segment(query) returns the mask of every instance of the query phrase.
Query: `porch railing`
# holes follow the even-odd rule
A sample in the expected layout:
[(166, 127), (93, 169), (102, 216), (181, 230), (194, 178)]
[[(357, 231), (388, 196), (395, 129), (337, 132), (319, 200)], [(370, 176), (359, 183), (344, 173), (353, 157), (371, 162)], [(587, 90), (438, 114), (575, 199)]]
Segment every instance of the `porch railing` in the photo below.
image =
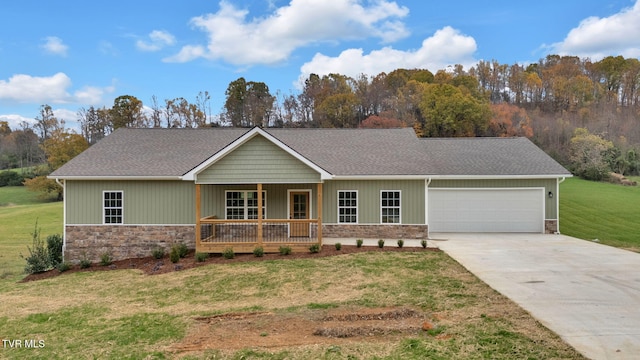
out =
[(277, 245), (302, 245), (306, 246), (319, 242), (317, 231), (318, 219), (263, 219), (260, 223), (256, 220), (227, 220), (208, 217), (200, 219), (200, 242), (203, 248), (217, 248), (221, 245), (233, 247), (237, 246), (248, 247)]

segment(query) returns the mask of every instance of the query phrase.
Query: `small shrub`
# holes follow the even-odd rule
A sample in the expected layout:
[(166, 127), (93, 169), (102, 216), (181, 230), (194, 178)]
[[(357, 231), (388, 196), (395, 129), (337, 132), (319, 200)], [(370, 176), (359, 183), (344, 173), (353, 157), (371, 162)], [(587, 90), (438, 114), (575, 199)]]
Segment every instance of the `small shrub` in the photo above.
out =
[(163, 247), (157, 246), (152, 249), (152, 254), (153, 258), (158, 259), (159, 259), (163, 258), (165, 254), (165, 250)]
[(383, 248), (384, 246), (385, 241), (383, 239), (379, 239), (378, 242), (378, 246), (379, 248)]
[(23, 186), (23, 182), (25, 179), (25, 177), (17, 172), (13, 171), (4, 171), (0, 172), (0, 187), (7, 186)]
[(40, 273), (51, 269), (51, 263), (47, 248), (44, 243), (40, 238), (40, 229), (39, 229), (36, 220), (35, 228), (31, 235), (32, 235), (32, 247), (27, 246), (30, 255), (25, 258), (21, 255), (26, 261), (25, 272), (29, 274)]
[(342, 250), (341, 249), (341, 245), (342, 247), (341, 243), (337, 242), (336, 244), (335, 242), (335, 249), (338, 251)]
[(400, 239), (397, 242), (397, 244), (399, 248), (403, 248), (404, 244), (404, 240)]
[(263, 257), (264, 253), (264, 251), (263, 247), (259, 246), (258, 246), (254, 248), (253, 253), (255, 257)]
[(421, 243), (420, 243), (423, 248), (426, 248), (427, 246), (427, 240), (422, 240)]
[(233, 259), (235, 256), (235, 254), (232, 248), (227, 248), (223, 250), (222, 256), (226, 259)]
[(91, 265), (92, 264), (87, 255), (86, 252), (84, 252), (82, 253), (82, 257), (80, 260), (80, 268), (83, 269), (89, 268)]
[(289, 246), (280, 246), (279, 249), (279, 253), (282, 255), (290, 255), (292, 251), (291, 247)]
[(179, 256), (181, 258), (185, 258), (187, 255), (189, 250), (186, 244), (182, 243), (179, 243), (175, 245), (177, 247)]
[(363, 239), (358, 239), (357, 238), (356, 243), (357, 248), (361, 248), (363, 244)]
[(63, 260), (62, 247), (63, 249), (63, 240), (62, 236), (58, 234), (50, 235), (46, 238), (47, 245), (47, 249), (50, 260), (51, 267), (57, 267)]
[(60, 262), (56, 267), (58, 271), (62, 273), (63, 272), (67, 271), (71, 269), (71, 264), (68, 262)]
[(112, 264), (113, 263), (113, 259), (111, 253), (107, 252), (104, 252), (100, 257), (100, 264), (103, 266), (108, 266)]
[(202, 262), (206, 261), (206, 260), (209, 256), (209, 254), (207, 253), (198, 252), (195, 254), (195, 258), (197, 262)]
[(180, 259), (180, 253), (179, 248), (175, 245), (173, 246), (172, 247), (169, 256), (171, 262), (173, 263), (177, 263)]
[(313, 244), (309, 247), (309, 251), (312, 253), (318, 253), (320, 250), (320, 245), (318, 244)]

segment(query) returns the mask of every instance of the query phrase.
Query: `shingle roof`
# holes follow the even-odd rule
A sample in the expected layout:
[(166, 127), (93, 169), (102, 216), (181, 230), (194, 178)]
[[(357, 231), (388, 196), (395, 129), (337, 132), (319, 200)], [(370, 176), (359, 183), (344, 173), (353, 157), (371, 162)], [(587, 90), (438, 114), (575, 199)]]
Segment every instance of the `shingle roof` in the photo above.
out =
[[(452, 176), (473, 175), (500, 176), (507, 175), (562, 176), (571, 174), (526, 138), (468, 138), (446, 139), (418, 139), (411, 128), (399, 129), (266, 129), (265, 131), (299, 154), (335, 176), (383, 176), (406, 175), (426, 176), (433, 175)], [(50, 177), (179, 177), (193, 169), (246, 133), (247, 129), (233, 129), (209, 128), (205, 129), (119, 129), (52, 173)]]
[(424, 154), (430, 158), (432, 163), (434, 174), (454, 176), (471, 175), (485, 175), (489, 176), (510, 175), (520, 176), (529, 175), (572, 175), (568, 171), (528, 139), (521, 137), (504, 138), (426, 138), (420, 139)]

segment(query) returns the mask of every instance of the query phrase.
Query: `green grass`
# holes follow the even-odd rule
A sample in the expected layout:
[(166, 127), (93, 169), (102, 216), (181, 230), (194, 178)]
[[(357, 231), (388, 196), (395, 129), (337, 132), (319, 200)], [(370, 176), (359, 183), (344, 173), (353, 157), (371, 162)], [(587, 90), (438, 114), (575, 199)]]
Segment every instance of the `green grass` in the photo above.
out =
[(600, 242), (608, 245), (640, 251), (640, 186), (630, 187), (606, 183), (588, 181), (577, 178), (569, 178), (560, 185), (560, 231), (564, 234), (588, 240), (598, 239)]
[[(39, 349), (0, 349), (0, 355), (7, 359), (38, 358), (88, 358), (117, 359), (172, 358), (185, 354), (191, 359), (215, 358), (220, 359), (262, 358), (267, 359), (344, 359), (348, 358), (411, 359), (431, 358), (440, 359), (545, 359), (550, 358), (579, 359), (583, 358), (534, 320), (528, 314), (482, 283), (443, 253), (427, 251), (416, 253), (374, 252), (310, 259), (218, 264), (162, 275), (148, 276), (129, 270), (70, 274), (47, 280), (18, 284), (0, 290), (3, 302), (0, 312), (0, 325), (4, 338), (44, 340), (46, 347)], [(170, 347), (200, 327), (195, 317), (246, 311), (265, 311), (291, 319), (292, 315), (305, 318), (340, 308), (351, 309), (355, 306), (376, 307), (400, 306), (419, 309), (428, 314), (438, 313), (444, 319), (434, 331), (414, 333), (386, 341), (330, 344), (272, 350), (248, 346), (240, 350), (200, 350), (188, 354), (174, 353)]]
[(0, 289), (4, 284), (3, 279), (15, 281), (22, 277), (25, 261), (19, 255), (28, 255), (27, 246), (31, 246), (31, 234), (34, 230), (36, 221), (41, 229), (41, 236), (43, 240), (50, 234), (62, 234), (63, 227), (62, 222), (62, 202), (49, 202), (39, 199), (37, 194), (29, 191), (23, 187), (0, 187)]

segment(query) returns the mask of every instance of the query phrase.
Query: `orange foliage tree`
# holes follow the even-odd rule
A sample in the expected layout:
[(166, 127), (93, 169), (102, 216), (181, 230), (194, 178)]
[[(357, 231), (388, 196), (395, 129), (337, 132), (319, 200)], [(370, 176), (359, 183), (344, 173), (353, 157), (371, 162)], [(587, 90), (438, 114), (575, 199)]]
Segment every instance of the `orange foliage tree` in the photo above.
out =
[(529, 138), (533, 137), (533, 130), (531, 124), (531, 120), (525, 110), (517, 106), (505, 103), (498, 104), (491, 104), (491, 111), (492, 115), (486, 135), (499, 137), (522, 136)]
[(360, 123), (359, 128), (369, 128), (373, 129), (390, 128), (394, 128), (405, 127), (405, 124), (400, 120), (393, 118), (375, 115), (371, 115), (364, 120)]

